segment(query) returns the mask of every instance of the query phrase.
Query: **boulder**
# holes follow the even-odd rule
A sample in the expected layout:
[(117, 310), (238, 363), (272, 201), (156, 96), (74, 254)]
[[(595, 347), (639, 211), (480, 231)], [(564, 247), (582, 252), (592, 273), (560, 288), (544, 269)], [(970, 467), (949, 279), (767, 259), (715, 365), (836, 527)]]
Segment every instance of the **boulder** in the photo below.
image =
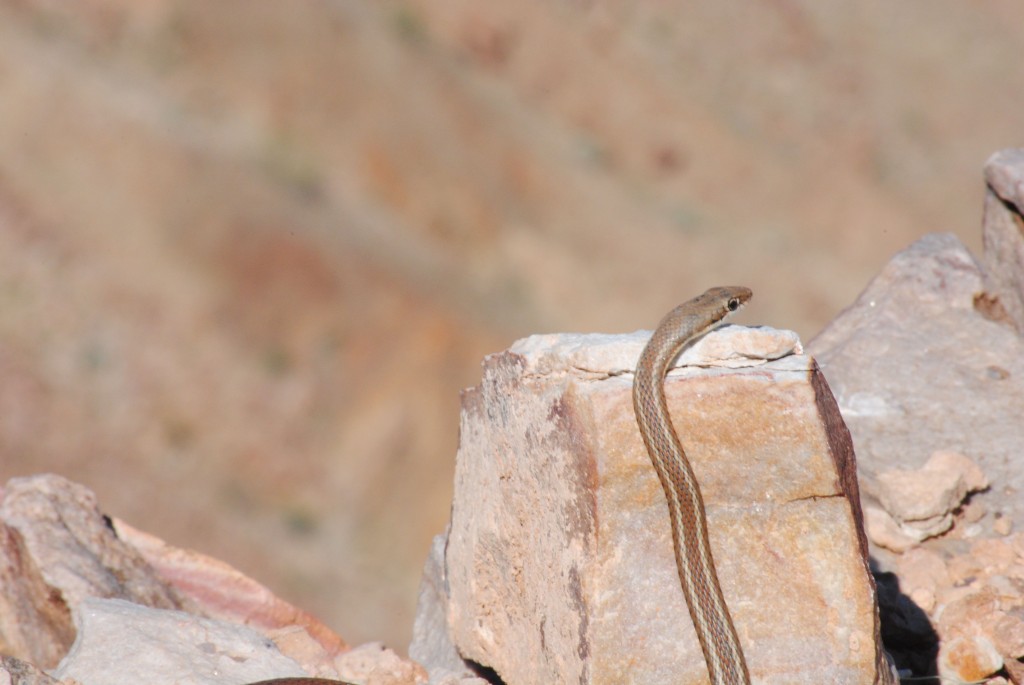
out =
[[(632, 370), (649, 333), (621, 336), (548, 336), (529, 338), (485, 360), (482, 384), (464, 393), (451, 526), (446, 540), (433, 547), (430, 611), (444, 611), (447, 639), (469, 667), (495, 671), (505, 684), (706, 683), (708, 675), (679, 585), (665, 498), (638, 431), (632, 409)], [(877, 682), (884, 659), (879, 642), (874, 586), (868, 569), (852, 445), (826, 381), (812, 358), (803, 355), (796, 336), (788, 332), (727, 326), (710, 333), (684, 353), (666, 382), (673, 420), (702, 486), (718, 574), (756, 683)], [(412, 646), (427, 662), (436, 653), (452, 668), (452, 650)]]

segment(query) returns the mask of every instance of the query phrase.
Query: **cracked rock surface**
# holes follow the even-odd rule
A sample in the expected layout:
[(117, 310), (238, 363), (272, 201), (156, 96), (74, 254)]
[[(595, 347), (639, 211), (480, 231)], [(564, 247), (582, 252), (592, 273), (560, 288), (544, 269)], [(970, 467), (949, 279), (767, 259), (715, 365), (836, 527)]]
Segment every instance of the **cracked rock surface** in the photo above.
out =
[[(632, 410), (632, 368), (646, 339), (644, 333), (580, 341), (580, 336), (546, 336), (519, 341), (509, 351), (486, 358), (482, 384), (464, 393), (451, 528), (447, 538), (435, 544), (423, 590), (429, 610), (420, 625), (446, 625), (457, 654), (494, 671), (508, 685), (545, 682), (604, 683), (700, 683), (708, 676), (679, 585), (664, 494), (639, 435)], [(702, 486), (718, 573), (755, 681), (765, 683), (874, 682), (878, 661), (874, 586), (868, 572), (852, 448), (829, 389), (813, 360), (799, 353), (799, 341), (789, 332), (728, 326), (710, 333), (683, 357), (666, 382), (672, 416)], [(425, 639), (410, 649), (428, 668), (451, 669), (453, 652)]]

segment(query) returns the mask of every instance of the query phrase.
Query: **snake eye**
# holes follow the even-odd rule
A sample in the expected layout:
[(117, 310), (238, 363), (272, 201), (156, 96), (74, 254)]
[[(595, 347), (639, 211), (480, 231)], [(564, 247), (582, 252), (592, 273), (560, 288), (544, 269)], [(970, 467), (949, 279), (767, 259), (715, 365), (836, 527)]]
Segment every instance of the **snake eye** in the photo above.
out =
[(740, 307), (740, 302), (738, 298), (730, 298), (727, 303), (727, 308), (731, 311), (735, 311)]

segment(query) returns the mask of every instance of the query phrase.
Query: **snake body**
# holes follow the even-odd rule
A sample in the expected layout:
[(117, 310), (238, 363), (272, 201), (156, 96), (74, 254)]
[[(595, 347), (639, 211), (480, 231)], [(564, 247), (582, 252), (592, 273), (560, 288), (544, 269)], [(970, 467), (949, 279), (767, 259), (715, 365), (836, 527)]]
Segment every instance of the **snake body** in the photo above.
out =
[[(637, 422), (649, 454), (666, 494), (670, 514), (675, 556), (684, 594), (713, 685), (750, 685), (749, 676), (739, 641), (720, 588), (710, 548), (703, 501), (698, 484), (670, 420), (663, 385), (669, 364), (688, 343), (720, 324), (726, 317), (750, 299), (752, 292), (745, 287), (720, 287), (710, 289), (700, 296), (677, 307), (663, 319), (642, 354), (635, 373), (633, 397)], [(251, 685), (352, 685), (341, 681), (317, 678), (278, 678)]]
[(671, 422), (664, 391), (664, 381), (669, 365), (687, 344), (715, 327), (750, 299), (752, 291), (744, 287), (717, 287), (675, 308), (661, 322), (641, 355), (634, 377), (633, 400), (637, 422), (649, 455), (665, 491), (670, 516), (674, 550), (682, 589), (713, 685), (749, 685), (750, 679), (742, 649), (720, 587), (710, 547), (703, 499), (695, 476)]

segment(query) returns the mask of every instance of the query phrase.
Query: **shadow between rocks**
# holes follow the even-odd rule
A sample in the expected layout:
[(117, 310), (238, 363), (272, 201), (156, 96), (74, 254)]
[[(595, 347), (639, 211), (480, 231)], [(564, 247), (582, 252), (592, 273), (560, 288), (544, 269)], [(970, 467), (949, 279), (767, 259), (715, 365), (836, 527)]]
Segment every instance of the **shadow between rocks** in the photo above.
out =
[(938, 676), (937, 660), (939, 647), (939, 637), (926, 613), (901, 590), (898, 577), (894, 573), (877, 571), (874, 560), (870, 559), (871, 569), (876, 583), (880, 617), (881, 639), (886, 650), (893, 659), (899, 672), (904, 674), (909, 671), (913, 677)]

